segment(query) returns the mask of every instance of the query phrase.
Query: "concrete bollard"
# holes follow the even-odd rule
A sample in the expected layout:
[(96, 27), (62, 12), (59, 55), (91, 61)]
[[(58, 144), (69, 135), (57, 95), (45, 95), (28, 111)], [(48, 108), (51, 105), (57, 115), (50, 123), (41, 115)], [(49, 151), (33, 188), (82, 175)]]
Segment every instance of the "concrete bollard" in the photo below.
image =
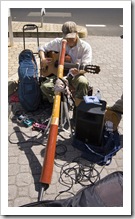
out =
[(10, 46), (13, 46), (13, 37), (12, 24), (12, 19), (10, 9), (8, 9), (8, 24), (9, 36), (10, 42)]

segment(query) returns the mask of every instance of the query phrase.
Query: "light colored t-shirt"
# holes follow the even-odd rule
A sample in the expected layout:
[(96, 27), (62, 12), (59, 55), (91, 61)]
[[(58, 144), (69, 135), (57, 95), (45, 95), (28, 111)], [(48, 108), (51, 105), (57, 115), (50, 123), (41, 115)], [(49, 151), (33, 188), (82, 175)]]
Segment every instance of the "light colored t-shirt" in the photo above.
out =
[[(71, 61), (74, 63), (85, 64), (91, 64), (92, 58), (92, 49), (90, 45), (85, 41), (78, 38), (77, 45), (75, 47), (71, 48), (67, 45), (66, 46), (66, 54), (67, 54), (71, 57)], [(62, 38), (57, 38), (42, 46), (40, 46), (38, 50), (39, 51), (41, 50), (45, 52), (53, 51), (60, 52), (61, 48), (61, 46)]]

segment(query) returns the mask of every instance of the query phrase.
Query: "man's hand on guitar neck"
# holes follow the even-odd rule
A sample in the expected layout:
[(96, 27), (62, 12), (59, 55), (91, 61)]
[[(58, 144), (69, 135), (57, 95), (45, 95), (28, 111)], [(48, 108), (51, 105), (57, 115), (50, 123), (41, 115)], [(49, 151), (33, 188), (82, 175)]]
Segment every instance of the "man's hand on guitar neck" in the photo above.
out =
[(76, 68), (72, 68), (71, 67), (70, 72), (72, 75), (73, 76), (75, 76), (80, 73), (78, 69)]

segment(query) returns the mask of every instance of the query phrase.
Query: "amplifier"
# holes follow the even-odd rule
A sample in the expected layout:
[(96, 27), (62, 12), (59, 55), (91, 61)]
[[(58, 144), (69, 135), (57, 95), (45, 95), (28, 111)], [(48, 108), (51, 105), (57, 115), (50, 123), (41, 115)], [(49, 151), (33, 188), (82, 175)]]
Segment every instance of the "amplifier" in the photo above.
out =
[(76, 115), (75, 134), (75, 136), (77, 139), (89, 144), (92, 144), (96, 146), (100, 146), (101, 144), (103, 131), (104, 125), (104, 118), (106, 106), (106, 102), (102, 100), (100, 100), (100, 103), (85, 103), (85, 101), (82, 101), (77, 108)]

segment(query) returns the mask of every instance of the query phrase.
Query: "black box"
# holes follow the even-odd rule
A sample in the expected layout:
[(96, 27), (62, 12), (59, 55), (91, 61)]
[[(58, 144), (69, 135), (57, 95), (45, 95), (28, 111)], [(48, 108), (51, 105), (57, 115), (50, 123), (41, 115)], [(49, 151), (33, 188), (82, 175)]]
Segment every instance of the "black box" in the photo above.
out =
[(102, 100), (101, 100), (99, 104), (95, 103), (85, 103), (85, 101), (82, 101), (78, 107), (77, 106), (76, 117), (75, 132), (75, 136), (77, 139), (89, 144), (92, 144), (96, 146), (100, 146), (101, 145), (103, 129), (104, 125), (104, 117), (106, 106), (106, 102)]

